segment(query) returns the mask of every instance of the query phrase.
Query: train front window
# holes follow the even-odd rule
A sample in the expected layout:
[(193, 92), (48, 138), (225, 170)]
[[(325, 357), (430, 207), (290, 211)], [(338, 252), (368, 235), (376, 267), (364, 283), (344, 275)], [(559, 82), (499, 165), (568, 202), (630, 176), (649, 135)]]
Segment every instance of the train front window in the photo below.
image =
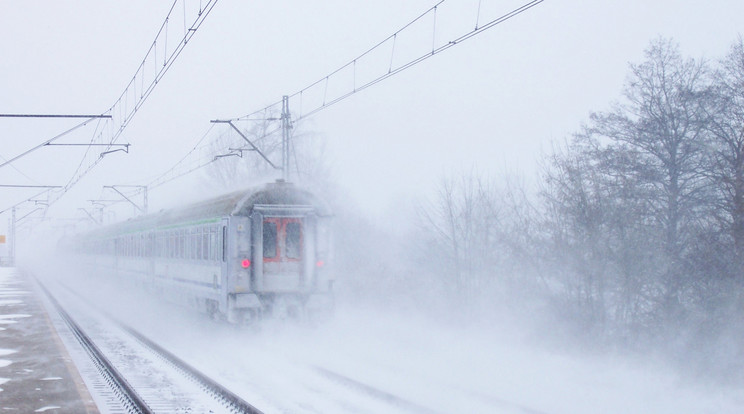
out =
[(278, 223), (274, 220), (265, 220), (263, 224), (263, 258), (275, 258), (277, 255), (277, 225)]
[(285, 254), (286, 258), (293, 259), (301, 259), (301, 235), (302, 235), (300, 222), (286, 222)]

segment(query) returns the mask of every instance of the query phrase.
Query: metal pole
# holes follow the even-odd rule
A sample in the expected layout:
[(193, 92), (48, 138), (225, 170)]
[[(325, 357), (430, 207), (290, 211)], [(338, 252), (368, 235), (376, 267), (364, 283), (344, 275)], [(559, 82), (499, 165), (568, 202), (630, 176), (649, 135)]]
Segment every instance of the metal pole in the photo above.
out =
[(144, 198), (143, 202), (144, 210), (144, 214), (147, 214), (148, 212), (148, 188), (147, 186), (143, 186), (143, 198)]
[(112, 119), (112, 115), (92, 115), (78, 114), (74, 115), (46, 114), (0, 114), (0, 118), (88, 118), (92, 119), (99, 118)]
[(284, 95), (282, 101), (282, 112), (281, 116), (282, 124), (282, 177), (284, 181), (288, 181), (289, 171), (289, 131), (290, 127), (289, 116), (289, 105), (288, 96)]
[(16, 209), (17, 208), (13, 207), (11, 217), (10, 246), (9, 244), (10, 250), (10, 266), (15, 266), (16, 242)]

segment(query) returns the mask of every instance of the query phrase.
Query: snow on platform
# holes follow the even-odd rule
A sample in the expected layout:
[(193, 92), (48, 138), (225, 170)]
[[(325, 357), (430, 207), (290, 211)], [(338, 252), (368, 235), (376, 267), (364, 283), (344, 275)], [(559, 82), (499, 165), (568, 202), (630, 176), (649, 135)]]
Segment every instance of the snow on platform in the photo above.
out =
[(0, 412), (32, 413), (36, 412), (71, 413), (99, 413), (94, 403), (51, 323), (39, 297), (40, 293), (31, 279), (16, 268), (0, 268)]

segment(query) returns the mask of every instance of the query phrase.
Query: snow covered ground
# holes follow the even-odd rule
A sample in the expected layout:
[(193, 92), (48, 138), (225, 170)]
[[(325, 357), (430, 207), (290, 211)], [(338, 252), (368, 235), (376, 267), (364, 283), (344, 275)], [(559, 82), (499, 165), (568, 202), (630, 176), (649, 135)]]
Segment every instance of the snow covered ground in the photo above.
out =
[(95, 412), (93, 402), (81, 384), (69, 357), (56, 339), (35, 290), (31, 279), (12, 268), (0, 268), (0, 412), (31, 413), (35, 412), (78, 413)]
[(263, 323), (259, 329), (239, 328), (212, 321), (190, 310), (162, 303), (142, 292), (89, 279), (69, 278), (65, 282), (216, 380), (225, 384), (252, 404), (267, 413), (346, 413), (350, 412), (507, 413), (744, 413), (744, 391), (719, 386), (696, 384), (659, 365), (614, 357), (559, 353), (525, 340), (512, 329), (497, 326), (462, 328), (435, 322), (423, 314), (401, 314), (373, 308), (361, 309), (348, 304), (340, 306), (334, 319), (318, 327), (275, 322)]

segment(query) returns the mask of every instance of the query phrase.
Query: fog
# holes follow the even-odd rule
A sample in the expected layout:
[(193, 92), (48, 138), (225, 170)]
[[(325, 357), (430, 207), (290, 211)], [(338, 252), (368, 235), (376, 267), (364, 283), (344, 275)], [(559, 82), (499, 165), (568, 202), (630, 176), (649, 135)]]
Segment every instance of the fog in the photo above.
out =
[[(744, 407), (744, 359), (741, 233), (731, 183), (738, 170), (727, 169), (726, 139), (717, 127), (740, 119), (741, 97), (726, 95), (722, 60), (736, 48), (744, 6), (727, 1), (685, 3), (632, 1), (610, 5), (584, 1), (549, 1), (293, 125), (290, 181), (323, 197), (333, 211), (335, 316), (322, 324), (268, 320), (251, 327), (234, 327), (171, 303), (116, 278), (74, 267), (74, 258), (60, 253), (65, 237), (143, 214), (145, 195), (135, 188), (121, 187), (129, 202), (105, 185), (148, 185), (149, 212), (185, 205), (227, 192), (273, 181), (281, 175), (254, 152), (232, 150), (246, 142), (228, 126), (208, 122), (252, 113), (326, 76), (432, 7), (432, 2), (300, 2), (260, 4), (220, 0), (116, 142), (132, 144), (130, 151), (101, 155), (97, 148), (43, 148), (0, 169), (3, 184), (66, 186), (46, 193), (39, 188), (0, 188), (0, 218), (10, 220), (11, 208), (16, 205), (18, 263), (52, 284), (62, 283), (129, 323), (267, 412), (515, 412), (519, 413), (740, 412)], [(3, 45), (2, 113), (100, 113), (108, 109), (131, 78), (172, 2), (141, 2), (107, 5), (84, 1), (78, 5), (8, 6), (0, 36), (14, 40)], [(628, 133), (639, 119), (633, 87), (653, 57), (653, 45), (667, 45), (675, 68), (705, 67), (680, 109), (703, 108), (687, 117), (704, 133), (680, 138), (687, 162), (672, 172), (653, 146), (618, 133), (617, 118)], [(522, 4), (470, 1), (438, 8), (436, 22), (431, 14), (385, 53), (382, 67), (430, 48)], [(69, 119), (0, 119), (0, 161), (7, 160), (77, 124)], [(236, 121), (239, 130), (278, 164), (282, 137), (272, 133), (281, 110), (272, 105), (258, 121)], [(118, 126), (91, 121), (59, 142), (84, 143)], [(344, 375), (380, 392), (363, 391), (323, 371)], [(303, 106), (295, 99), (289, 107), (294, 120), (302, 116)], [(683, 179), (678, 193), (667, 191), (678, 171)], [(93, 167), (78, 183), (77, 173)]]
[[(376, 289), (357, 290), (348, 279), (340, 278), (335, 317), (318, 325), (269, 319), (251, 327), (237, 327), (210, 319), (192, 309), (175, 305), (128, 282), (67, 267), (62, 257), (51, 266), (33, 266), (36, 275), (64, 299), (68, 288), (89, 299), (99, 313), (102, 309), (132, 326), (243, 397), (264, 412), (404, 412), (545, 413), (646, 412), (661, 413), (740, 412), (744, 398), (738, 385), (702, 380), (653, 356), (619, 352), (602, 352), (572, 341), (563, 341), (555, 328), (537, 322), (538, 315), (463, 314), (463, 308), (448, 307), (442, 298), (427, 298), (415, 289), (381, 298)], [(345, 376), (376, 390), (376, 394), (346, 383), (324, 371)], [(386, 286), (391, 287), (391, 274), (377, 273), (378, 279), (388, 279)]]

